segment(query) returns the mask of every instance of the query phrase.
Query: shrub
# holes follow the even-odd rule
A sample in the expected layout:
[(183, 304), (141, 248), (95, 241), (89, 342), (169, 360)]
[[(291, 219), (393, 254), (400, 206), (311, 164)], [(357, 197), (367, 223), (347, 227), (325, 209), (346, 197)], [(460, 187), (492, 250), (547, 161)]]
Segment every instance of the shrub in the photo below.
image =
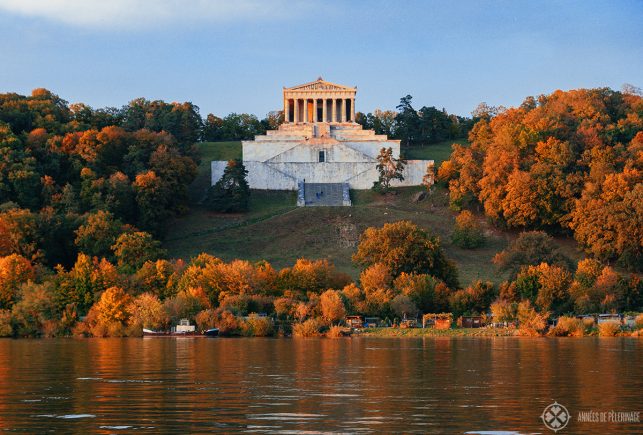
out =
[(271, 318), (267, 317), (261, 317), (255, 314), (251, 314), (245, 323), (247, 328), (247, 334), (257, 337), (263, 337), (270, 336), (274, 335), (274, 325)]
[(582, 319), (583, 325), (586, 331), (589, 331), (593, 329), (595, 325), (595, 323), (594, 318), (588, 317), (586, 317)]
[(241, 326), (241, 322), (235, 315), (228, 311), (222, 311), (216, 326), (219, 330), (219, 334), (224, 336), (229, 335), (236, 335), (240, 334)]
[(293, 336), (298, 337), (312, 337), (319, 336), (323, 323), (319, 319), (315, 318), (311, 318), (303, 322), (293, 324)]
[(635, 327), (638, 329), (643, 329), (643, 313), (639, 314), (638, 314), (635, 319)]
[(451, 237), (453, 244), (464, 249), (472, 249), (483, 246), (485, 242), (485, 239), (481, 228), (474, 216), (470, 211), (464, 210), (457, 216), (454, 230)]
[(563, 316), (558, 319), (556, 326), (550, 329), (548, 335), (553, 336), (563, 337), (567, 336), (576, 337), (583, 337), (585, 330), (585, 326), (583, 320), (572, 317)]
[(331, 338), (339, 338), (344, 336), (344, 328), (341, 327), (337, 325), (330, 327), (330, 329), (325, 333), (326, 337)]
[(521, 335), (534, 336), (541, 335), (547, 326), (547, 320), (549, 316), (549, 312), (541, 313), (537, 312), (532, 306), (530, 302), (527, 300), (518, 304), (517, 316), (519, 323), (519, 331)]
[(614, 337), (618, 335), (621, 330), (621, 326), (618, 322), (614, 321), (608, 321), (599, 324), (598, 327), (599, 332), (599, 336), (606, 337)]

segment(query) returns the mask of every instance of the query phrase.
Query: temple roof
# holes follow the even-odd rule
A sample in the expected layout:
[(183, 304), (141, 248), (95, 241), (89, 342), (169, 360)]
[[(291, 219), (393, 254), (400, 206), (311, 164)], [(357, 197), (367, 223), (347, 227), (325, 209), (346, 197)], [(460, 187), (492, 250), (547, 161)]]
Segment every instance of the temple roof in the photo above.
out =
[(317, 80), (307, 83), (295, 86), (288, 88), (284, 88), (284, 90), (340, 90), (356, 90), (356, 87), (351, 87), (340, 85), (326, 81), (320, 76)]

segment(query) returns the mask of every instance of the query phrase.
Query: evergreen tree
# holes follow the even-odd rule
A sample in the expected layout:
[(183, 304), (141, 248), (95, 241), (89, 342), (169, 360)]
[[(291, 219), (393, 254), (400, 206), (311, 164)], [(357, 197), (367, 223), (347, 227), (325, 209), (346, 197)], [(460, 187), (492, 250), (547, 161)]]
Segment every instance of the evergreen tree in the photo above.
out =
[(214, 211), (229, 213), (230, 212), (241, 212), (248, 211), (250, 191), (246, 178), (248, 172), (241, 161), (237, 159), (229, 161), (222, 177), (216, 184), (209, 189), (205, 202), (208, 208)]

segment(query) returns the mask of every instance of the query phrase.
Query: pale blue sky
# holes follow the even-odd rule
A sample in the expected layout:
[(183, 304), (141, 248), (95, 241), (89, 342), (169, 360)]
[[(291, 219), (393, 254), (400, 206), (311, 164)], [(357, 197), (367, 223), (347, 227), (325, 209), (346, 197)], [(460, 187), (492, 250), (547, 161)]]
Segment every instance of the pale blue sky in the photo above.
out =
[(191, 101), (200, 107), (202, 115), (249, 111), (263, 117), (268, 111), (281, 108), (281, 88), (311, 81), (322, 75), (326, 80), (358, 87), (357, 110), (367, 112), (377, 108), (394, 109), (402, 95), (412, 94), (416, 105), (444, 107), (450, 112), (467, 116), (479, 102), (509, 106), (519, 104), (525, 96), (551, 92), (556, 89), (608, 86), (618, 90), (626, 82), (643, 88), (643, 0), (617, 1), (393, 1), (179, 0), (0, 0), (0, 92), (29, 93), (33, 87), (46, 87), (71, 102), (85, 102), (95, 107), (120, 106), (137, 97), (175, 101)]

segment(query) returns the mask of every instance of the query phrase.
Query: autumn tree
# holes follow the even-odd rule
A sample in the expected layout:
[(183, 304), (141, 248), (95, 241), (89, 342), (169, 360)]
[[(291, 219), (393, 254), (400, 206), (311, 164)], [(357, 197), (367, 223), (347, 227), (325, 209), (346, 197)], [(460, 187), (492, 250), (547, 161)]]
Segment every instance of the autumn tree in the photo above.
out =
[(433, 312), (443, 312), (441, 311), (436, 311), (437, 306), (435, 298), (436, 289), (441, 283), (438, 279), (426, 274), (408, 274), (403, 271), (394, 281), (393, 286), (402, 294), (409, 297), (418, 309), (424, 313)]
[(126, 324), (129, 319), (130, 315), (128, 308), (131, 303), (132, 299), (121, 287), (110, 287), (102, 293), (99, 299), (91, 308), (87, 316), (86, 322), (92, 335), (100, 337), (111, 336), (122, 336), (126, 334)]
[(392, 147), (387, 148), (382, 148), (377, 158), (378, 164), (375, 166), (379, 174), (378, 181), (374, 183), (373, 188), (374, 189), (381, 192), (386, 192), (390, 190), (390, 185), (393, 180), (403, 181), (404, 177), (403, 173), (406, 163), (404, 159), (394, 157)]
[(538, 312), (532, 305), (529, 300), (526, 300), (518, 303), (516, 316), (519, 324), (519, 330), (522, 335), (535, 336), (540, 335), (545, 331), (550, 314), (549, 312)]
[(558, 233), (572, 229), (576, 238), (587, 251), (601, 260), (619, 260), (622, 265), (635, 271), (641, 263), (640, 212), (629, 212), (641, 208), (641, 182), (643, 134), (640, 110), (643, 99), (639, 93), (617, 92), (607, 88), (559, 91), (536, 98), (529, 97), (518, 107), (502, 110), (491, 110), (485, 105), (474, 114), (475, 124), (469, 135), (470, 146), (454, 146), (450, 159), (443, 163), (438, 174), (439, 180), (448, 182), (451, 204), (457, 209), (473, 204), (481, 205), (490, 219), (499, 226), (526, 229), (540, 229)]
[(569, 288), (571, 284), (571, 274), (564, 268), (546, 263), (542, 263), (536, 266), (529, 266), (525, 268), (519, 274), (516, 280), (516, 286), (519, 293), (523, 299), (528, 299), (538, 307), (542, 311), (552, 311), (559, 314), (568, 311), (570, 307)]
[(134, 270), (139, 268), (147, 261), (154, 261), (165, 255), (165, 251), (161, 248), (161, 244), (152, 237), (149, 233), (137, 231), (129, 233), (122, 233), (116, 240), (111, 248), (117, 261), (118, 266), (125, 269)]
[(604, 260), (619, 259), (623, 265), (632, 269), (643, 270), (643, 171), (635, 169), (626, 169), (622, 172), (607, 175), (601, 186), (587, 186), (582, 196), (576, 203), (576, 207), (572, 214), (571, 227), (574, 231), (575, 238), (590, 252), (598, 258)]
[(346, 312), (345, 304), (343, 300), (342, 295), (339, 291), (330, 289), (321, 294), (320, 299), (320, 303), (323, 319), (329, 324), (336, 323), (344, 319)]
[(51, 282), (40, 284), (29, 282), (20, 287), (18, 302), (12, 307), (12, 316), (16, 332), (20, 336), (54, 336), (57, 332), (58, 326), (57, 319), (59, 313), (56, 307), (53, 290), (53, 286)]
[(116, 269), (108, 260), (93, 258), (81, 253), (78, 257), (76, 262), (68, 272), (60, 265), (56, 267), (56, 274), (54, 278), (55, 286), (54, 290), (57, 307), (61, 311), (69, 306), (73, 306), (81, 316), (86, 314), (96, 298), (109, 287), (122, 285), (121, 278)]
[(399, 221), (394, 223), (387, 223), (381, 228), (368, 227), (361, 236), (357, 251), (352, 258), (354, 262), (365, 267), (378, 263), (385, 265), (389, 268), (393, 277), (397, 277), (403, 272), (409, 273), (428, 274), (442, 280), (450, 287), (458, 287), (456, 268), (451, 261), (447, 259), (442, 249), (438, 238), (429, 234), (409, 221)]
[(158, 329), (165, 327), (168, 323), (169, 319), (162, 303), (156, 295), (149, 293), (143, 293), (132, 300), (127, 308), (129, 315), (129, 323), (137, 328)]
[(87, 254), (91, 256), (107, 257), (111, 256), (111, 248), (123, 230), (123, 224), (117, 219), (115, 219), (111, 213), (106, 211), (98, 211), (88, 215), (84, 224), (79, 227), (76, 231), (75, 245), (78, 247), (79, 251)]
[(0, 309), (10, 309), (17, 300), (20, 286), (28, 281), (36, 279), (36, 272), (30, 261), (19, 255), (16, 254), (0, 257)]

